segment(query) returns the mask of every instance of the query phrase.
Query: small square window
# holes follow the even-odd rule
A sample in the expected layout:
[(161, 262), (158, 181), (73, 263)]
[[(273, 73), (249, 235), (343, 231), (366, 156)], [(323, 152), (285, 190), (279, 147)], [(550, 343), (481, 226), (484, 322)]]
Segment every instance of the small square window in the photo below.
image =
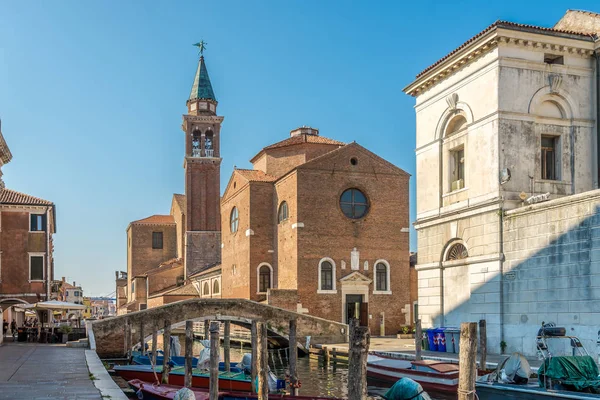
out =
[(564, 65), (564, 58), (562, 55), (548, 54), (544, 54), (544, 62), (547, 64), (551, 64)]
[(162, 249), (163, 247), (163, 232), (153, 232), (152, 235), (152, 248), (155, 249)]
[(30, 230), (31, 232), (40, 231), (46, 231), (46, 214), (30, 214)]

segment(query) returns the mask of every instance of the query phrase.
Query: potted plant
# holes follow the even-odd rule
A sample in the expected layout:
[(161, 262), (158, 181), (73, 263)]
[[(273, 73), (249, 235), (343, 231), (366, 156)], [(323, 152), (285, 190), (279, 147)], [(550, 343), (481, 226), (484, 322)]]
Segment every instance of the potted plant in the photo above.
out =
[(59, 331), (62, 335), (61, 339), (62, 343), (67, 343), (69, 334), (72, 332), (72, 327), (68, 325), (61, 325), (59, 329)]
[(501, 341), (500, 344), (501, 350), (501, 354), (505, 354), (506, 346), (507, 348), (507, 343), (505, 341)]
[(402, 326), (398, 332), (397, 337), (397, 338), (402, 339), (409, 339), (414, 338), (414, 329), (410, 329), (412, 328), (409, 326)]

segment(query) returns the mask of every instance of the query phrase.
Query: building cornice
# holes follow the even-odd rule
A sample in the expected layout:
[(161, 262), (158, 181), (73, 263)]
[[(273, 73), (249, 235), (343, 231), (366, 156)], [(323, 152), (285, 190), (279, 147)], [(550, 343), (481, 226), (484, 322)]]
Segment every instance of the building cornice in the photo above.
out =
[[(451, 54), (445, 59), (440, 60), (438, 65), (434, 64), (431, 68), (418, 75), (416, 80), (402, 90), (406, 93), (415, 97), (425, 92), (438, 83), (453, 75), (458, 71), (500, 46), (509, 46), (518, 47), (541, 51), (550, 51), (554, 53), (575, 55), (588, 58), (594, 55), (593, 45), (592, 41), (581, 41), (585, 37), (579, 38), (581, 45), (575, 45), (575, 38), (569, 37), (557, 37), (553, 35), (535, 33), (496, 27), (470, 43), (466, 44), (464, 48), (458, 49), (455, 54)], [(556, 43), (557, 39), (562, 40), (565, 44)], [(589, 46), (582, 46), (585, 42)]]

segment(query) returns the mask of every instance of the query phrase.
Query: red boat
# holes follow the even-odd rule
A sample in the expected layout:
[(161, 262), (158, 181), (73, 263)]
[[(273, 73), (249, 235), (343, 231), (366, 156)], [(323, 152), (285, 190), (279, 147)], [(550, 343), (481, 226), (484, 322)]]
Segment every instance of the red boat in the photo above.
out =
[(445, 392), (455, 394), (457, 393), (459, 370), (459, 365), (431, 360), (412, 361), (390, 357), (382, 354), (368, 355), (367, 368), (367, 376), (373, 379), (387, 383), (393, 384), (403, 377), (409, 378), (419, 383), (427, 391)]
[[(144, 400), (172, 400), (177, 392), (183, 386), (169, 385), (159, 385), (135, 379), (127, 383), (137, 392), (141, 390)], [(240, 392), (235, 392), (219, 391), (219, 400), (253, 400), (258, 398), (257, 394)], [(335, 398), (327, 397), (305, 396), (290, 396), (283, 394), (269, 394), (270, 399), (305, 400), (330, 400)], [(196, 400), (209, 400), (209, 393), (208, 389), (191, 388), (195, 395)]]
[[(114, 370), (120, 376), (128, 381), (133, 380), (137, 380), (145, 382), (154, 382), (162, 379), (162, 367), (156, 367), (156, 378), (151, 366), (141, 365), (127, 365), (125, 366), (115, 366)], [(234, 391), (251, 392), (252, 386), (250, 376), (242, 372), (219, 372), (219, 390)], [(194, 369), (192, 377), (192, 386), (195, 388), (209, 388), (210, 374), (207, 372), (201, 372)], [(182, 387), (184, 384), (184, 372), (183, 368), (170, 370), (168, 384)]]

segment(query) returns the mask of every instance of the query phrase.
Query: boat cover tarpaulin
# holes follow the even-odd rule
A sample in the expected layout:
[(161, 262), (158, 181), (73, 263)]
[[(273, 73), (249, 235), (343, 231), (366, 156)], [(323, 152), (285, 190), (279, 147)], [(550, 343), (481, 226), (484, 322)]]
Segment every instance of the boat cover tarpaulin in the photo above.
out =
[(538, 370), (540, 386), (544, 386), (545, 377), (559, 381), (563, 384), (567, 385), (571, 385), (577, 390), (581, 391), (589, 388), (596, 389), (600, 389), (600, 381), (598, 377), (599, 371), (594, 359), (590, 356), (556, 356), (545, 360), (544, 363)]
[(387, 391), (383, 397), (388, 400), (431, 400), (430, 396), (425, 392), (420, 384), (409, 378), (404, 377), (399, 380)]

